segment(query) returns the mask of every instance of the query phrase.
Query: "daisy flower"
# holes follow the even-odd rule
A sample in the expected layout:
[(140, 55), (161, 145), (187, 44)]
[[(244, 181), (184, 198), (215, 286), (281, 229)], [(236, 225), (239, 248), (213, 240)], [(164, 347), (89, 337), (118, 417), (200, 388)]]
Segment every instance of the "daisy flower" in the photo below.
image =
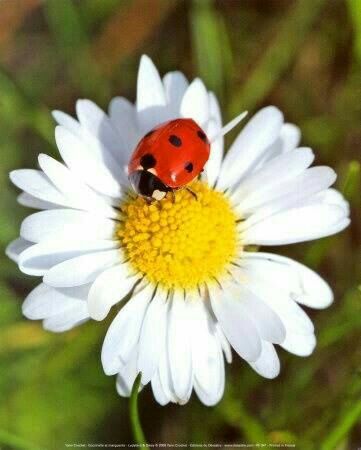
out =
[[(198, 78), (189, 83), (181, 72), (169, 72), (162, 79), (150, 59), (143, 55), (140, 64), (135, 105), (120, 96), (111, 100), (108, 115), (89, 100), (79, 100), (76, 105), (77, 120), (59, 111), (53, 112), (56, 121), (55, 138), (63, 163), (43, 154), (39, 156), (40, 170), (30, 169), (14, 170), (9, 177), (22, 192), (18, 198), (19, 204), (41, 210), (30, 215), (21, 224), (20, 237), (9, 245), (7, 253), (25, 274), (42, 277), (42, 281), (28, 296), (23, 305), (23, 314), (30, 319), (41, 319), (45, 329), (57, 332), (66, 331), (90, 319), (103, 320), (115, 304), (118, 311), (106, 334), (101, 357), (106, 375), (117, 375), (118, 394), (128, 396), (137, 375), (141, 371), (141, 386), (151, 383), (155, 398), (160, 404), (188, 402), (193, 389), (204, 404), (213, 406), (222, 398), (225, 382), (225, 361), (232, 362), (231, 348), (263, 377), (275, 378), (281, 370), (275, 344), (299, 356), (311, 355), (316, 343), (313, 324), (300, 305), (323, 309), (333, 302), (332, 290), (314, 271), (291, 259), (271, 253), (255, 251), (260, 246), (274, 246), (312, 240), (337, 233), (349, 225), (349, 207), (341, 194), (331, 187), (337, 176), (331, 168), (323, 166), (310, 167), (315, 157), (311, 148), (299, 147), (300, 131), (296, 126), (285, 122), (281, 111), (272, 106), (261, 109), (244, 127), (225, 154), (223, 136), (229, 127), (223, 128), (220, 109), (216, 98)], [(135, 194), (130, 187), (126, 168), (131, 154), (141, 138), (153, 128), (167, 120), (191, 117), (212, 140), (210, 158), (201, 176), (190, 185), (196, 197), (184, 189), (151, 204)]]

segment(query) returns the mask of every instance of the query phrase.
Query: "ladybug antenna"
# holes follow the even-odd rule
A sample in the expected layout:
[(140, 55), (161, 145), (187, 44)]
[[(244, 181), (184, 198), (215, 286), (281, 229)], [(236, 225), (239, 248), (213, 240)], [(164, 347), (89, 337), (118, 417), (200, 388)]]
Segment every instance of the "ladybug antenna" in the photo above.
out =
[(218, 132), (214, 135), (209, 137), (210, 142), (212, 143), (216, 141), (217, 139), (226, 134), (235, 127), (245, 118), (248, 113), (247, 110), (236, 117), (227, 124)]

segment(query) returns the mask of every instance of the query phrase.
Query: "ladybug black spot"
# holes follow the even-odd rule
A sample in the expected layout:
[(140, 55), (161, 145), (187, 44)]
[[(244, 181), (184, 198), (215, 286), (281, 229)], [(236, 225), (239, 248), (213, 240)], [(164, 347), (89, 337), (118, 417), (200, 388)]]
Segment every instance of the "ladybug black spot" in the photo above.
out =
[(180, 147), (182, 145), (182, 141), (178, 136), (174, 135), (170, 135), (169, 137), (169, 141), (172, 145), (176, 147)]
[(155, 160), (154, 156), (149, 153), (147, 153), (142, 156), (140, 160), (140, 165), (146, 170), (155, 167), (156, 163), (156, 158)]
[(202, 140), (202, 141), (207, 142), (207, 137), (205, 133), (203, 131), (199, 130), (197, 132), (198, 137)]
[(187, 162), (184, 167), (187, 172), (191, 173), (193, 170), (193, 164), (191, 162)]

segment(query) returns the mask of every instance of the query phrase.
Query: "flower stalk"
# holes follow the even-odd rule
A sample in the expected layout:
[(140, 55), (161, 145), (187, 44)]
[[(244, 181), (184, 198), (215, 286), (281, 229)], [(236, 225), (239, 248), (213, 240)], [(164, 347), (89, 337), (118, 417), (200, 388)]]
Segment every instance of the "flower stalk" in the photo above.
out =
[(130, 398), (130, 418), (134, 439), (137, 444), (141, 445), (141, 449), (142, 448), (149, 450), (140, 421), (138, 407), (138, 398), (139, 390), (141, 379), (141, 373), (139, 373), (134, 382)]

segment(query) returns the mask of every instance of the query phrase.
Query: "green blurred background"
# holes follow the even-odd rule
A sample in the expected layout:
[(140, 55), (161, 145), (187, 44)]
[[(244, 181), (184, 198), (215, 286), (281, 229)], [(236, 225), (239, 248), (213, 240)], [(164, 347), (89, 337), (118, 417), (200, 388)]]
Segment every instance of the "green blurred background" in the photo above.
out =
[(226, 120), (245, 108), (252, 112), (265, 104), (275, 104), (283, 110), (288, 121), (296, 122), (303, 130), (303, 144), (315, 149), (318, 164), (330, 164), (339, 174), (337, 186), (351, 202), (353, 225), (339, 236), (277, 250), (305, 263), (322, 274), (335, 289), (335, 303), (326, 311), (310, 313), (317, 327), (318, 345), (312, 357), (301, 359), (280, 350), (282, 374), (274, 381), (263, 380), (236, 356), (232, 365), (227, 367), (227, 381), (224, 399), (215, 408), (205, 408), (195, 397), (185, 406), (158, 407), (147, 387), (140, 396), (140, 410), (145, 432), (150, 442), (259, 443), (294, 443), (302, 450), (356, 449), (361, 447), (361, 253), (360, 249), (361, 57), (361, 0), (163, 0), (1, 0), (0, 5), (0, 222), (0, 449), (63, 449), (66, 443), (132, 443), (128, 415), (128, 400), (117, 396), (113, 378), (104, 376), (100, 361), (100, 349), (108, 322), (92, 322), (65, 334), (55, 335), (42, 330), (40, 323), (27, 321), (21, 315), (21, 302), (38, 280), (21, 274), (15, 265), (4, 256), (3, 249), (9, 241), (17, 236), (21, 219), (30, 212), (16, 204), (16, 190), (9, 184), (8, 171), (19, 167), (36, 167), (38, 152), (56, 153), (50, 109), (61, 109), (73, 114), (76, 98), (89, 97), (105, 108), (114, 95), (123, 95), (134, 99), (137, 67), (141, 53), (150, 54), (162, 73), (179, 68), (191, 78), (200, 75), (219, 96)]

